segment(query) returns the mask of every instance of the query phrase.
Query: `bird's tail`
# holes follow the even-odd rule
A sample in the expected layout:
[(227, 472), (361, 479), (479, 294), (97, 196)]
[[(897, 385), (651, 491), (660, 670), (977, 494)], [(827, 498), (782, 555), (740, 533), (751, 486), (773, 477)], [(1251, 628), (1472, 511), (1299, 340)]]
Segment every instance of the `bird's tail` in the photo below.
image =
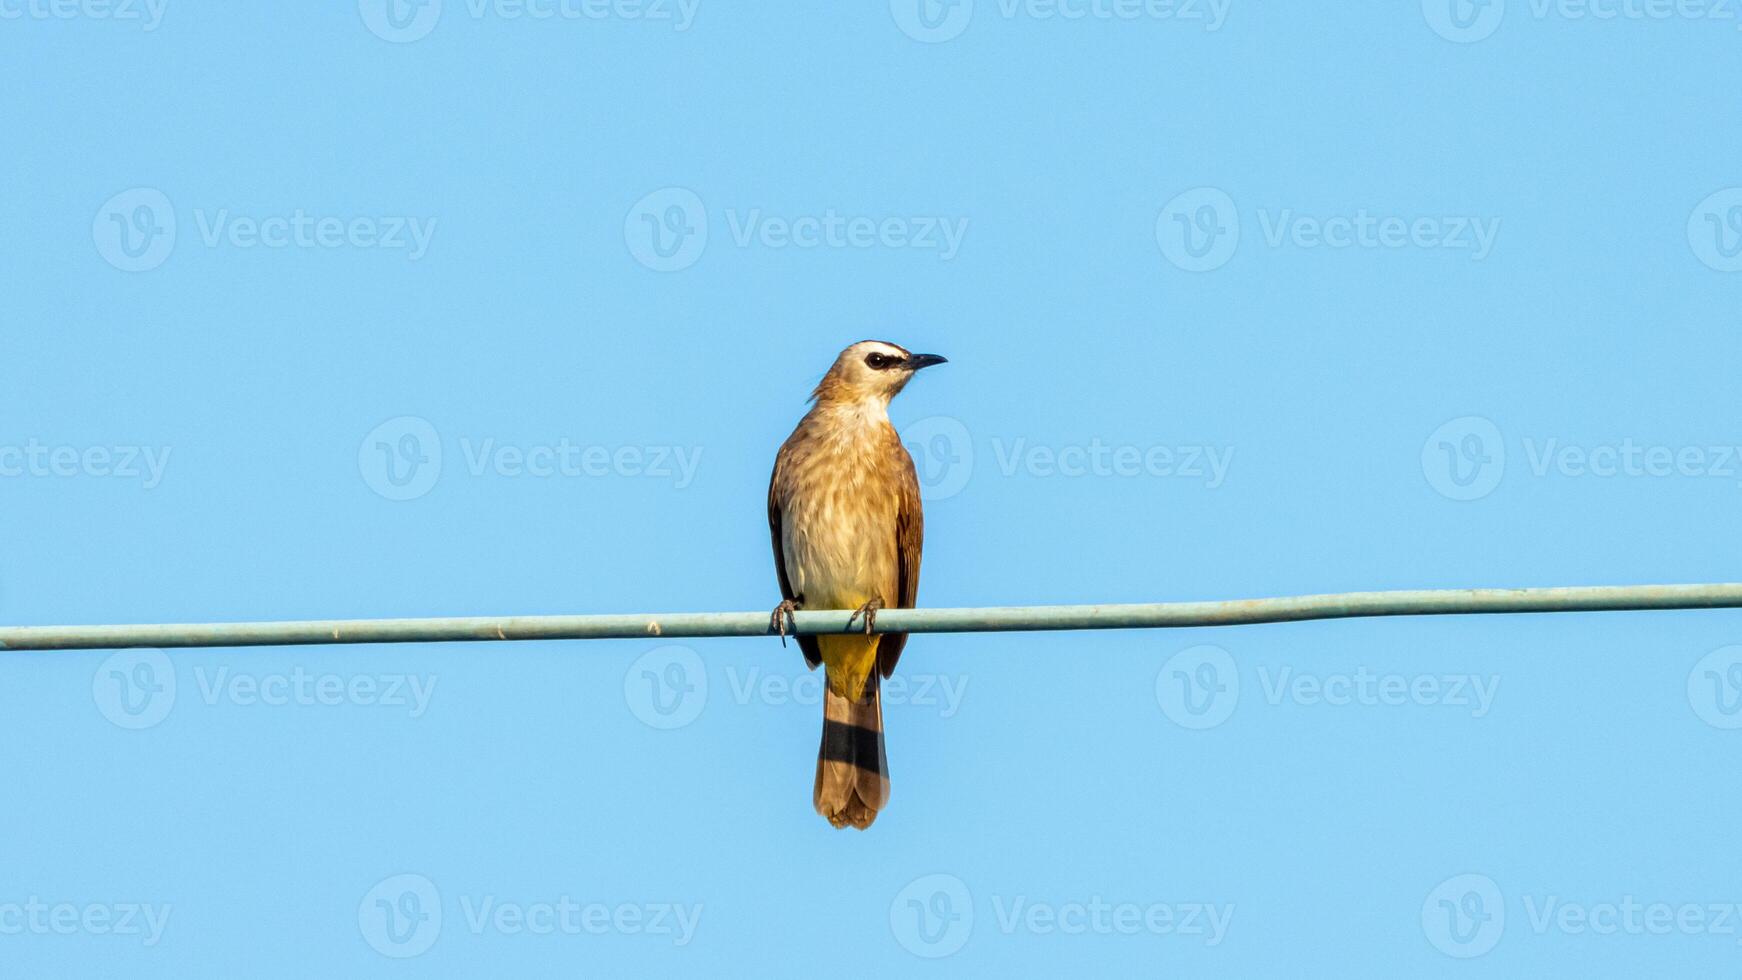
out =
[(890, 788), (882, 728), (880, 686), (877, 671), (873, 668), (866, 682), (864, 699), (856, 701), (835, 692), (829, 684), (824, 685), (824, 723), (817, 764), (813, 801), (816, 810), (838, 828), (850, 825), (862, 830), (868, 828), (888, 802)]

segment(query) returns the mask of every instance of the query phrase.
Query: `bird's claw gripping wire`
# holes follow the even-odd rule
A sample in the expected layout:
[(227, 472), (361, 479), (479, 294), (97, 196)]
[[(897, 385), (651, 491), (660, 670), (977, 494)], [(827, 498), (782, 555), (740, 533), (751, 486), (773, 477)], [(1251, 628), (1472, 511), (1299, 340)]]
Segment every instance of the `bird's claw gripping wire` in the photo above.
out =
[(883, 608), (883, 604), (880, 598), (872, 598), (852, 613), (847, 622), (847, 628), (851, 630), (855, 619), (863, 614), (865, 618), (863, 632), (867, 635), (873, 634), (876, 615), (877, 611)]
[(776, 606), (771, 616), (770, 629), (779, 633), (783, 649), (786, 645), (787, 630), (789, 626), (795, 635), (797, 631), (796, 619), (794, 614), (798, 607), (797, 603), (791, 599), (786, 599)]

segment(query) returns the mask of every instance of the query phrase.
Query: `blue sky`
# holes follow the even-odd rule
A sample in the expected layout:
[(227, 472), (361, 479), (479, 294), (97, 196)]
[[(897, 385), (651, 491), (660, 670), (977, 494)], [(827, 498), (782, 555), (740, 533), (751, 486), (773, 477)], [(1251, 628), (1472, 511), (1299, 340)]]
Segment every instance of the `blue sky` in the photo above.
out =
[[(1742, 223), (1734, 2), (1312, 4), (878, 0), (848, 9), (665, 0), (463, 0), (246, 6), (198, 0), (0, 0), (4, 309), (0, 339), (0, 622), (38, 624), (771, 608), (777, 598), (762, 510), (770, 461), (835, 352), (867, 336), (949, 356), (894, 405), (928, 490), (924, 605), (1212, 599), (1361, 589), (1734, 581), (1742, 475), (1734, 418)], [(1000, 974), (1088, 966), (1106, 974), (1727, 975), (1742, 956), (1735, 762), (1742, 747), (1742, 631), (1729, 611), (1305, 623), (1226, 630), (915, 637), (886, 696), (893, 802), (869, 833), (833, 832), (809, 807), (821, 708), (796, 650), (766, 639), (8, 655), (0, 661), (0, 733), (10, 804), (0, 808), (0, 973), (19, 976), (352, 976), (702, 972)]]

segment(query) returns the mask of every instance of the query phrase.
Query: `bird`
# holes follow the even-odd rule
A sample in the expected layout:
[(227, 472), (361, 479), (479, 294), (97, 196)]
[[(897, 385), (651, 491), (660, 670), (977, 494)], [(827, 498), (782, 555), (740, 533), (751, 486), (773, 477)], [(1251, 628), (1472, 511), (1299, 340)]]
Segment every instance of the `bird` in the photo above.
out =
[(833, 827), (867, 829), (887, 804), (890, 788), (883, 733), (879, 683), (892, 673), (908, 639), (905, 633), (873, 633), (878, 609), (912, 607), (916, 600), (924, 533), (920, 488), (914, 464), (889, 418), (888, 405), (920, 370), (948, 360), (936, 354), (916, 354), (888, 341), (865, 340), (843, 349), (811, 395), (812, 405), (777, 453), (768, 491), (768, 515), (776, 573), (783, 600), (773, 611), (769, 628), (785, 642), (788, 626), (796, 627), (795, 610), (852, 610), (844, 634), (795, 636), (808, 668), (824, 667), (824, 720), (813, 791), (813, 806)]

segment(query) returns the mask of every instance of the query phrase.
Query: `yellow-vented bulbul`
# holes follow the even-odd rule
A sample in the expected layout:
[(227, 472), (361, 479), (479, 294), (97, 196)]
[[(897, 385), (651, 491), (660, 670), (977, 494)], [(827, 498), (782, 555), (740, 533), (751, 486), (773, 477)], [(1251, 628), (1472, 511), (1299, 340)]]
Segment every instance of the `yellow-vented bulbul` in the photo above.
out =
[(923, 540), (923, 519), (916, 470), (888, 417), (887, 406), (919, 369), (946, 361), (938, 355), (912, 353), (890, 342), (862, 341), (843, 351), (812, 394), (814, 404), (778, 452), (769, 490), (768, 512), (776, 570), (784, 601), (775, 609), (771, 625), (783, 635), (793, 610), (856, 610), (849, 624), (862, 617), (865, 633), (796, 637), (809, 667), (825, 666), (824, 722), (813, 796), (814, 807), (835, 827), (868, 828), (889, 799), (889, 779), (883, 740), (879, 685), (893, 671), (908, 637), (903, 633), (872, 634), (876, 612), (883, 607), (909, 608), (915, 604)]

